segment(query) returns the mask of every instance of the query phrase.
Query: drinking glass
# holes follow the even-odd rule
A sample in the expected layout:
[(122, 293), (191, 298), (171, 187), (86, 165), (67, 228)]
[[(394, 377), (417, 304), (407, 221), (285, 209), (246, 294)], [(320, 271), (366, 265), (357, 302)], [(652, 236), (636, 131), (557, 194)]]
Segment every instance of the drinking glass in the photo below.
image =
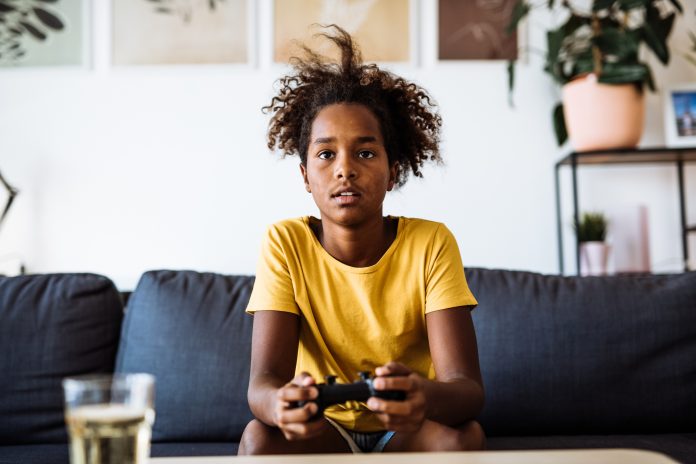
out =
[(67, 378), (63, 380), (65, 404), (65, 417), (70, 440), (70, 464), (145, 464), (149, 458), (150, 450), (151, 427), (154, 421), (154, 387), (155, 379), (151, 374), (109, 374)]

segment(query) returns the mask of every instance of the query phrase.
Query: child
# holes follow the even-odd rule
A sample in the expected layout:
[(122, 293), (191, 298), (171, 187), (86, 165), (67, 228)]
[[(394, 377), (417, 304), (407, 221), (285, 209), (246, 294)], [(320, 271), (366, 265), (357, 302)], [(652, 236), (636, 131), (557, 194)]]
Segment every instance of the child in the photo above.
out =
[[(334, 25), (335, 35), (326, 35), (341, 51), (340, 63), (328, 63), (305, 47), (308, 59), (294, 59), (295, 74), (281, 78), (281, 90), (266, 109), (273, 112), (268, 139), (269, 148), (279, 147), (286, 155), (299, 155), (303, 182), (319, 209), (321, 218), (307, 217), (283, 221), (270, 227), (264, 240), (255, 283), (247, 311), (254, 315), (249, 403), (256, 420), (248, 424), (241, 439), (239, 454), (269, 454), (483, 449), (485, 439), (481, 427), (473, 419), (482, 410), (483, 394), (475, 335), (469, 311), (478, 303), (468, 289), (456, 240), (444, 225), (424, 220), (382, 215), (385, 193), (406, 182), (409, 172), (421, 177), (420, 167), (428, 160), (440, 161), (438, 146), (441, 120), (425, 90), (371, 64), (365, 66), (349, 34)], [(317, 405), (310, 401), (301, 407), (291, 407), (292, 402), (316, 399), (317, 389), (311, 386), (333, 373), (341, 384), (354, 381), (359, 371), (374, 371), (376, 390), (404, 390), (405, 401), (371, 398), (365, 403), (352, 402), (331, 407), (316, 419)]]

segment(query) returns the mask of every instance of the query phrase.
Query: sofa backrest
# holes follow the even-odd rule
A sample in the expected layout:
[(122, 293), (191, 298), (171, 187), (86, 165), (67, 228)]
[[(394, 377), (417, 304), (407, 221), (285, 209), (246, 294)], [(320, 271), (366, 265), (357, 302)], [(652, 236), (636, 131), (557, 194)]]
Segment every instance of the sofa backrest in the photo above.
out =
[(188, 271), (152, 271), (144, 274), (129, 299), (121, 337), (116, 370), (120, 372), (147, 372), (156, 376), (156, 418), (153, 430), (153, 441), (237, 441), (246, 425), (252, 419), (247, 400), (251, 343), (252, 317), (244, 313), (255, 278)]
[(67, 440), (64, 422), (63, 398), (61, 381), (64, 377), (113, 371), (123, 313), (120, 296), (111, 281), (105, 277), (91, 274), (49, 274), (12, 277), (0, 277), (0, 444), (60, 443)]
[(480, 305), (473, 312), (487, 403), (480, 421), (490, 435), (613, 433), (696, 431), (696, 272), (670, 275), (641, 275), (580, 278), (541, 275), (527, 272), (469, 269), (467, 273), (469, 284)]

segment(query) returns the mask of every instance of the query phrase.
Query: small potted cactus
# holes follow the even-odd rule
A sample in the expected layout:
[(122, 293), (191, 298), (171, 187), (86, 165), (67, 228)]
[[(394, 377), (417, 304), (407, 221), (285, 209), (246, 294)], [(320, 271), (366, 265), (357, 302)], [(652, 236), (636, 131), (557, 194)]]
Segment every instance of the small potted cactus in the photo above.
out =
[(607, 271), (607, 265), (610, 248), (605, 242), (608, 226), (608, 221), (605, 215), (600, 212), (585, 212), (574, 226), (578, 241), (580, 244), (580, 272), (582, 276), (593, 275), (606, 275)]

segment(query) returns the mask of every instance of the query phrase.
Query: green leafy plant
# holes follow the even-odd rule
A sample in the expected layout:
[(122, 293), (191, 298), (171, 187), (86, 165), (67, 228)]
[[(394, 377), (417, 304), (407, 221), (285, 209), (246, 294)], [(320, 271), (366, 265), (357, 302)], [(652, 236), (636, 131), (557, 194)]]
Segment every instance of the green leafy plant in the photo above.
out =
[(22, 46), (22, 37), (30, 36), (39, 41), (45, 41), (50, 31), (60, 31), (65, 28), (65, 24), (58, 14), (50, 10), (46, 4), (56, 3), (60, 0), (0, 0), (0, 62), (16, 62), (26, 55), (26, 51)]
[[(558, 84), (562, 85), (583, 75), (594, 74), (600, 82), (610, 84), (635, 83), (641, 91), (646, 85), (654, 92), (655, 86), (650, 67), (638, 57), (642, 45), (647, 46), (663, 64), (668, 64), (671, 55), (666, 42), (677, 14), (683, 11), (679, 0), (593, 0), (590, 7), (584, 11), (569, 0), (546, 0), (536, 3), (529, 0), (517, 0), (507, 31), (511, 33), (516, 29), (520, 21), (536, 8), (561, 9), (565, 14), (565, 19), (559, 27), (547, 31), (547, 45), (544, 68)], [(567, 137), (561, 102), (553, 110), (554, 127), (558, 144), (563, 144)], [(508, 80), (510, 95), (514, 86), (515, 60), (508, 62)]]
[(605, 240), (608, 227), (608, 222), (603, 213), (597, 212), (587, 212), (582, 214), (581, 219), (573, 225), (579, 242), (601, 241)]

